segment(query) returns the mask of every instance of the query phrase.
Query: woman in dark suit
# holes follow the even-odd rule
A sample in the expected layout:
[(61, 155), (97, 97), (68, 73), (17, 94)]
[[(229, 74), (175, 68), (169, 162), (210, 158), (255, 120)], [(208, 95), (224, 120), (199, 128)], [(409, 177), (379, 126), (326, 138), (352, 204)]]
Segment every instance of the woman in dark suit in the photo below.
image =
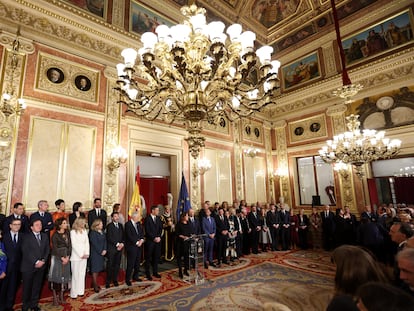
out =
[(103, 224), (102, 219), (98, 218), (93, 221), (89, 234), (90, 248), (90, 272), (92, 273), (93, 283), (93, 287), (95, 292), (99, 292), (100, 288), (97, 283), (98, 273), (104, 270), (104, 265), (105, 257), (107, 250), (107, 246), (106, 237), (103, 231)]
[(85, 218), (85, 214), (81, 211), (82, 205), (82, 203), (80, 202), (75, 202), (73, 205), (72, 211), (73, 211), (69, 216), (69, 221), (70, 227), (72, 227), (75, 220), (80, 217)]

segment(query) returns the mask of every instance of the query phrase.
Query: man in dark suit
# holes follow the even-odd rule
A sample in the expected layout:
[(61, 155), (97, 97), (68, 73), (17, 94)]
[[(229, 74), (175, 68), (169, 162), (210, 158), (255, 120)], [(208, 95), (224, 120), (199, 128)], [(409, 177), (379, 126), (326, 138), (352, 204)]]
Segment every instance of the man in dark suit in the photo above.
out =
[(277, 251), (278, 249), (279, 234), (280, 222), (280, 216), (278, 212), (274, 203), (270, 204), (270, 209), (267, 213), (266, 217), (267, 225), (269, 226), (272, 239), (272, 248), (270, 248), (274, 251)]
[(28, 233), (31, 231), (30, 228), (30, 223), (29, 218), (25, 215), (24, 214), (24, 208), (23, 203), (18, 202), (14, 204), (13, 209), (13, 213), (7, 217), (4, 221), (3, 226), (3, 232), (7, 232), (10, 231), (10, 225), (13, 219), (20, 219), (21, 221), (20, 233)]
[(282, 247), (282, 250), (287, 250), (289, 249), (290, 241), (290, 215), (288, 211), (287, 212), (285, 208), (286, 204), (281, 204), (281, 210), (279, 211), (280, 221), (280, 235)]
[(130, 221), (126, 222), (125, 227), (125, 236), (127, 259), (127, 266), (126, 270), (125, 283), (129, 286), (131, 286), (131, 278), (136, 281), (142, 281), (139, 277), (139, 272), (140, 262), (142, 250), (142, 246), (144, 242), (144, 234), (143, 229), (139, 220), (139, 212), (134, 212), (131, 216)]
[(6, 273), (6, 277), (3, 279), (1, 288), (0, 297), (0, 301), (2, 302), (0, 306), (0, 311), (9, 311), (13, 310), (13, 306), (15, 301), (17, 290), (20, 283), (21, 276), (20, 269), (22, 257), (22, 253), (21, 252), (22, 248), (23, 234), (19, 232), (21, 225), (21, 220), (17, 219), (13, 219), (10, 225), (10, 231), (4, 233), (3, 240), (8, 262)]
[(376, 222), (378, 218), (376, 213), (372, 211), (372, 209), (370, 205), (366, 205), (365, 207), (365, 211), (361, 213), (361, 219), (363, 218), (367, 218), (368, 220), (372, 222)]
[(195, 213), (194, 209), (190, 208), (188, 212), (189, 216), (189, 222), (192, 229), (192, 234), (197, 235), (201, 234), (201, 229), (199, 220), (195, 217)]
[(52, 216), (48, 211), (49, 205), (47, 201), (45, 200), (40, 200), (38, 203), (38, 211), (34, 213), (30, 216), (30, 222), (32, 222), (35, 220), (41, 220), (42, 224), (42, 232), (46, 233), (50, 239), (50, 232), (54, 227)]
[(43, 281), (46, 268), (46, 264), (50, 249), (48, 235), (42, 232), (42, 221), (36, 218), (31, 224), (31, 232), (26, 234), (23, 238), (22, 245), (22, 254), (21, 269), (23, 285), (22, 302), (22, 311), (34, 310), (35, 311), (40, 311), (38, 304)]
[(242, 234), (242, 255), (246, 255), (250, 254), (251, 240), (250, 242), (251, 228), (249, 222), (247, 218), (247, 211), (246, 207), (241, 207), (240, 212), (240, 219)]
[(122, 254), (122, 251), (124, 247), (124, 232), (122, 224), (119, 223), (119, 212), (114, 212), (111, 214), (112, 222), (108, 224), (106, 228), (107, 248), (107, 254), (108, 260), (107, 265), (107, 269), (106, 288), (109, 288), (111, 283), (113, 282), (114, 286), (118, 286), (118, 274), (119, 272)]
[(330, 206), (326, 204), (325, 209), (325, 210), (321, 212), (322, 226), (322, 232), (323, 246), (325, 250), (331, 250), (334, 244), (334, 240), (335, 224), (335, 217), (334, 213), (330, 211)]
[(307, 243), (308, 237), (309, 220), (308, 216), (304, 214), (304, 209), (302, 208), (297, 216), (298, 218), (298, 233), (299, 243), (299, 247), (303, 249), (307, 249), (308, 247), (308, 241)]
[(95, 219), (99, 218), (101, 219), (103, 223), (103, 227), (106, 228), (107, 224), (107, 214), (105, 210), (101, 208), (101, 199), (99, 198), (95, 198), (94, 201), (92, 210), (88, 212), (88, 227), (91, 228), (92, 224)]
[(146, 240), (145, 243), (145, 271), (147, 280), (152, 280), (150, 272), (150, 266), (152, 265), (153, 276), (157, 278), (161, 277), (158, 273), (158, 264), (160, 259), (161, 253), (161, 247), (162, 223), (161, 219), (159, 216), (159, 206), (151, 206), (151, 214), (146, 217), (144, 223)]
[(247, 217), (249, 222), (249, 225), (251, 229), (251, 233), (250, 236), (252, 252), (254, 254), (258, 254), (259, 235), (261, 231), (261, 228), (258, 215), (257, 212), (257, 208), (254, 204), (251, 206), (251, 210)]
[(224, 214), (224, 210), (221, 206), (218, 210), (218, 214), (216, 217), (216, 230), (217, 250), (217, 254), (218, 264), (220, 265), (222, 261), (224, 264), (228, 264), (226, 257), (226, 250), (228, 238), (228, 233), (230, 228), (228, 219), (227, 218)]
[(213, 255), (214, 243), (216, 232), (216, 224), (214, 219), (211, 215), (211, 213), (210, 209), (205, 209), (206, 216), (202, 218), (202, 229), (203, 233), (207, 236), (204, 237), (205, 253), (204, 263), (207, 270), (208, 266), (208, 262), (211, 266), (215, 267), (216, 266), (213, 261)]
[(0, 229), (4, 228), (3, 227), (4, 222), (6, 218), (6, 216), (4, 214), (0, 213)]

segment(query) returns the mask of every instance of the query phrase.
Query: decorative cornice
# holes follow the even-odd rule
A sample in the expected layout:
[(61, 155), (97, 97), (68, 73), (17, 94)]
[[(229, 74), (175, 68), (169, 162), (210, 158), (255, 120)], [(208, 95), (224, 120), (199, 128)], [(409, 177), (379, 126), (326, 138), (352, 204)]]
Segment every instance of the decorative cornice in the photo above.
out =
[[(50, 3), (48, 8), (23, 0), (15, 1), (0, 1), (0, 17), (3, 21), (3, 25), (7, 20), (7, 25), (11, 30), (22, 25), (22, 33), (26, 36), (32, 35), (38, 41), (42, 42), (41, 37), (43, 36), (46, 41), (53, 42), (56, 46), (59, 40), (65, 43), (65, 48), (74, 49), (74, 53), (78, 54), (82, 51), (89, 51), (82, 56), (91, 59), (90, 55), (90, 50), (97, 54), (93, 56), (99, 55), (100, 59), (105, 59), (107, 63), (114, 63), (120, 58), (120, 54), (122, 47), (130, 44), (126, 42), (130, 37), (138, 41), (138, 36), (134, 35), (107, 23), (102, 20), (89, 15), (66, 4), (60, 1), (47, 1)], [(77, 16), (65, 15), (65, 11), (53, 10), (57, 7), (77, 14)], [(121, 34), (125, 41), (119, 40)]]

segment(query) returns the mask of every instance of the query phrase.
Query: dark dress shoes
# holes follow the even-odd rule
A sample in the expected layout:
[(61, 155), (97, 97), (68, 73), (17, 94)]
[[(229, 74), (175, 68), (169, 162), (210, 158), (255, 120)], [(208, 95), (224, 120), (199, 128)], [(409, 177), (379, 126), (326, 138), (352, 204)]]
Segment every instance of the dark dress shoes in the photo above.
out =
[(114, 286), (116, 287), (119, 286), (118, 282), (114, 282)]
[(110, 288), (110, 284), (108, 282), (105, 286), (107, 289)]
[(132, 286), (132, 285), (131, 281), (127, 280), (129, 281), (125, 281), (125, 284), (128, 286)]
[(148, 275), (146, 276), (147, 280), (152, 281), (152, 277)]
[(142, 282), (142, 279), (138, 277), (134, 277), (133, 280), (138, 282)]
[(152, 275), (156, 278), (161, 278), (161, 275), (160, 275), (157, 273)]

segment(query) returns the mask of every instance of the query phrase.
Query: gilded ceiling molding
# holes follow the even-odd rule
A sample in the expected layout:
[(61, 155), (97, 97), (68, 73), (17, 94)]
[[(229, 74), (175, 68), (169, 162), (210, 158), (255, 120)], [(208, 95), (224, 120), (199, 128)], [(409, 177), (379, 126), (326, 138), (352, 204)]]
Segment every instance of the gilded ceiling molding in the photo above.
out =
[[(126, 46), (127, 44), (118, 40), (115, 33), (113, 36), (110, 31), (105, 32), (103, 28), (101, 32), (95, 28), (81, 24), (64, 16), (61, 16), (26, 1), (17, 1), (28, 8), (15, 7), (0, 1), (0, 17), (5, 21), (9, 21), (11, 25), (16, 24), (16, 26), (24, 26), (27, 33), (26, 28), (32, 30), (39, 37), (43, 35), (71, 43), (72, 47), (78, 47), (77, 50), (84, 49), (94, 51), (102, 57), (106, 59), (111, 58), (112, 62), (118, 60), (123, 46)], [(114, 27), (109, 27), (125, 35), (129, 34)], [(37, 12), (43, 16), (36, 16), (33, 11)], [(106, 27), (111, 26), (107, 24)]]
[[(412, 47), (378, 60), (349, 71), (352, 81), (360, 83), (365, 87), (358, 95), (361, 99), (367, 91), (374, 89), (376, 91), (381, 87), (385, 86), (390, 90), (394, 88), (396, 84), (402, 81), (406, 84), (414, 79), (413, 70), (414, 72), (414, 48)], [(277, 103), (274, 108), (270, 108), (269, 119), (280, 118), (289, 113), (319, 106), (322, 110), (327, 105), (339, 100), (332, 93), (341, 83), (341, 78), (339, 74), (335, 76), (315, 83), (309, 87), (300, 89), (281, 96), (277, 99)]]

